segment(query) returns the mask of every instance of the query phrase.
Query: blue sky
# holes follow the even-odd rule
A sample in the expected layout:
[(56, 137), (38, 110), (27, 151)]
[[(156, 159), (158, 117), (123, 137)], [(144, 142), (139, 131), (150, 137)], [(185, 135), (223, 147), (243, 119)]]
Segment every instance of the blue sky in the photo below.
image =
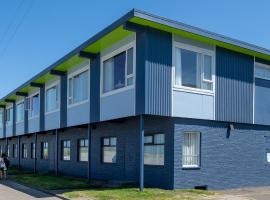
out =
[(0, 6), (0, 97), (2, 97), (63, 56), (102, 29), (120, 17), (133, 8), (144, 10), (152, 13), (222, 34), (270, 49), (270, 28), (269, 24), (270, 14), (269, 10), (270, 6), (270, 1), (266, 0), (255, 1), (249, 0), (206, 0), (202, 1), (196, 0), (138, 0), (134, 1), (128, 0), (98, 0), (48, 0), (44, 1), (40, 0), (1, 0)]

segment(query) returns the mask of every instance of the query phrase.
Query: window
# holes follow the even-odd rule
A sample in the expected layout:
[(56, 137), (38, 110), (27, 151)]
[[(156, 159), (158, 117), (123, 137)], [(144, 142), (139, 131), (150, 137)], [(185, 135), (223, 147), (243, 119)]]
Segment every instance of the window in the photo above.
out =
[(24, 103), (23, 102), (18, 104), (17, 103), (16, 110), (16, 122), (18, 123), (23, 121), (24, 119)]
[(192, 88), (198, 88), (200, 89), (212, 91), (213, 89), (213, 55), (209, 52), (197, 51), (180, 48), (176, 47), (175, 50), (175, 86), (180, 86)]
[(270, 80), (270, 65), (268, 65), (260, 63), (255, 63), (255, 77), (258, 78), (269, 80)]
[(35, 143), (31, 143), (31, 159), (35, 159), (36, 157), (36, 147)]
[(0, 111), (0, 128), (4, 128), (3, 127), (4, 118), (3, 111)]
[(71, 147), (70, 140), (64, 140), (61, 142), (62, 150), (62, 160), (69, 161), (71, 156), (70, 157), (70, 153)]
[(13, 158), (17, 158), (18, 151), (17, 146), (17, 144), (13, 144)]
[(11, 124), (13, 120), (13, 108), (11, 107), (9, 108), (7, 108), (6, 111), (6, 121), (8, 125), (12, 125)]
[(88, 161), (88, 139), (81, 139), (78, 141), (79, 149), (79, 153), (78, 160), (81, 161)]
[(22, 144), (22, 158), (25, 159), (26, 159), (28, 155), (27, 152), (28, 154), (27, 149), (27, 144)]
[(10, 145), (7, 145), (7, 157), (10, 157)]
[(88, 70), (69, 78), (68, 87), (69, 88), (68, 95), (68, 101), (69, 105), (84, 101), (88, 99)]
[(183, 151), (182, 149), (183, 154), (182, 163), (183, 167), (199, 167), (200, 165), (200, 133), (198, 132), (186, 132), (184, 133), (183, 142)]
[(46, 112), (50, 112), (55, 110), (58, 109), (59, 105), (58, 98), (59, 98), (58, 91), (58, 85), (56, 85), (46, 90)]
[(2, 156), (3, 152), (3, 146), (0, 146), (0, 156)]
[(116, 163), (117, 150), (116, 145), (117, 147), (117, 138), (115, 137), (107, 137), (102, 139), (102, 162), (105, 163)]
[(267, 161), (269, 164), (270, 162), (270, 151), (266, 153)]
[(109, 92), (113, 90), (119, 89), (124, 87), (127, 86), (133, 85), (134, 79), (134, 52), (133, 47), (129, 49), (110, 58), (104, 61), (103, 62), (103, 93)]
[(37, 94), (33, 96), (28, 99), (28, 103), (29, 117), (34, 117), (39, 115), (39, 106), (40, 102), (39, 98), (39, 94)]
[(144, 137), (144, 164), (149, 165), (164, 165), (164, 145), (165, 143), (164, 134), (154, 134), (152, 135), (148, 135)]
[(46, 159), (44, 160), (48, 159), (49, 154), (48, 153), (48, 142), (41, 142), (41, 159)]

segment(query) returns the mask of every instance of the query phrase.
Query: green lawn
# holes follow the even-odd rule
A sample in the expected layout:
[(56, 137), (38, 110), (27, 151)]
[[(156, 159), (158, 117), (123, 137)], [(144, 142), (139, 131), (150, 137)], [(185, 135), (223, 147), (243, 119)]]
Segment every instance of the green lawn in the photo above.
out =
[(88, 184), (87, 179), (66, 177), (57, 177), (52, 174), (37, 174), (37, 175), (21, 172), (13, 171), (17, 173), (14, 173), (11, 177), (14, 181), (31, 186), (45, 190), (56, 191), (57, 189), (57, 192), (61, 191), (59, 195), (63, 196), (67, 198), (77, 200), (75, 199), (82, 200), (90, 199), (99, 200), (133, 200), (137, 199), (150, 200), (195, 200), (208, 199), (216, 193), (210, 191), (192, 190), (174, 190), (174, 191), (158, 189), (146, 188), (144, 192), (139, 192), (138, 188), (133, 187), (113, 188), (103, 188)]

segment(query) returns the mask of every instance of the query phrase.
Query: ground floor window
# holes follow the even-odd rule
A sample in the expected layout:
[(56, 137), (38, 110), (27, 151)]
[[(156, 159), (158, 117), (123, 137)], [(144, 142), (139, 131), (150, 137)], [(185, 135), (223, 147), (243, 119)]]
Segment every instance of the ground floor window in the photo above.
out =
[(3, 147), (1, 145), (0, 147), (0, 157), (2, 155), (3, 151)]
[(35, 143), (31, 143), (31, 159), (34, 159), (36, 156), (36, 147)]
[(13, 144), (13, 157), (16, 158), (17, 158), (17, 154), (18, 150), (17, 148), (17, 144)]
[(79, 150), (78, 159), (80, 161), (86, 161), (87, 163), (88, 159), (88, 139), (80, 139), (78, 142), (78, 146)]
[(22, 144), (22, 158), (25, 159), (27, 158), (27, 144)]
[(117, 149), (117, 138), (115, 137), (105, 137), (107, 138), (102, 138), (102, 162), (105, 163), (116, 163)]
[(62, 160), (69, 161), (71, 157), (70, 154), (71, 147), (70, 140), (64, 140), (61, 142), (62, 156)]
[(41, 159), (46, 159), (44, 160), (48, 159), (48, 155), (49, 157), (48, 152), (48, 142), (41, 142)]
[(201, 136), (200, 132), (185, 132), (183, 138), (182, 160), (182, 163), (183, 167), (188, 167), (186, 168), (193, 167), (199, 167), (200, 165), (200, 141)]
[(7, 157), (10, 157), (10, 145), (7, 145)]
[(158, 133), (160, 134), (156, 134), (146, 135), (144, 138), (144, 164), (147, 165), (164, 165), (164, 147), (165, 141), (164, 134), (162, 134)]

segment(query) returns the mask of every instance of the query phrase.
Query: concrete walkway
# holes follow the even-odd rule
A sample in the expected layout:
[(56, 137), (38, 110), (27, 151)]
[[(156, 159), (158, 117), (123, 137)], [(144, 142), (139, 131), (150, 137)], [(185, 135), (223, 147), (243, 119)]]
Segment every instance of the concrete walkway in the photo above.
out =
[(32, 200), (36, 199), (45, 200), (58, 200), (61, 198), (58, 198), (52, 195), (33, 189), (19, 184), (12, 181), (6, 180), (8, 181), (0, 181), (0, 200)]

